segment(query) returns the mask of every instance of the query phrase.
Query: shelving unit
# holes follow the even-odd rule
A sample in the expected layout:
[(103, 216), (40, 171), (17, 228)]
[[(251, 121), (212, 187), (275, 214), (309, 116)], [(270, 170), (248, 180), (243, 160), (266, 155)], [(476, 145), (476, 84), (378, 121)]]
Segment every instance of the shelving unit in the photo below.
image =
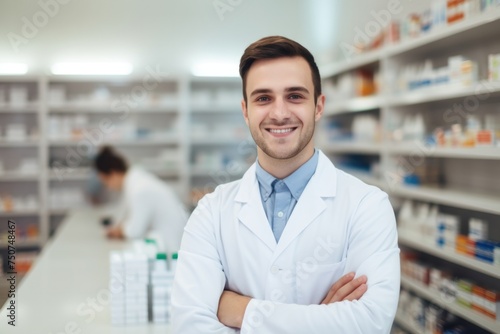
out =
[[(174, 77), (163, 80), (154, 90), (147, 90), (145, 99), (130, 102), (133, 90), (141, 86), (142, 78), (128, 77), (124, 79), (98, 76), (82, 77), (66, 76), (20, 77), (1, 77), (0, 88), (6, 88), (7, 97), (11, 86), (26, 83), (29, 87), (29, 100), (21, 106), (0, 102), (0, 120), (13, 116), (28, 118), (37, 124), (37, 139), (27, 139), (16, 141), (3, 140), (3, 122), (0, 122), (0, 150), (7, 150), (17, 158), (25, 149), (31, 157), (36, 152), (39, 169), (33, 173), (24, 173), (9, 164), (0, 169), (0, 187), (10, 188), (28, 184), (31, 192), (38, 194), (40, 209), (33, 210), (0, 211), (0, 219), (12, 218), (36, 220), (40, 234), (37, 240), (18, 242), (19, 247), (42, 247), (67, 213), (68, 208), (51, 206), (51, 193), (74, 189), (82, 191), (91, 177), (91, 157), (100, 145), (107, 144), (114, 146), (134, 164), (138, 164), (171, 184), (179, 193), (189, 208), (193, 206), (192, 190), (208, 191), (221, 183), (239, 178), (248, 167), (248, 162), (243, 160), (254, 147), (253, 142), (246, 138), (247, 131), (241, 112), (241, 80), (234, 78), (212, 78)], [(115, 128), (109, 136), (94, 133), (99, 140), (90, 144), (82, 129), (94, 131), (102, 119), (111, 119)], [(208, 161), (200, 161), (200, 165), (191, 166), (197, 153), (211, 150), (224, 152), (224, 162), (215, 164)], [(70, 166), (66, 160), (70, 151), (78, 155), (77, 166)], [(222, 126), (203, 129), (209, 132), (202, 132), (196, 126), (196, 121)], [(129, 126), (127, 122), (136, 122), (131, 131), (120, 133), (122, 124)], [(90, 147), (89, 155), (77, 153), (79, 148), (83, 151)], [(167, 159), (155, 162), (163, 151)], [(72, 126), (64, 132), (64, 121)], [(116, 120), (120, 115), (125, 115), (125, 120)], [(50, 167), (57, 160), (58, 166)], [(120, 100), (127, 95), (129, 100)], [(195, 121), (194, 126), (190, 126), (190, 121)], [(74, 203), (79, 207), (86, 204)]]
[(421, 334), (423, 329), (415, 325), (411, 322), (408, 319), (408, 317), (400, 312), (397, 312), (395, 318), (395, 322), (398, 324), (405, 330), (412, 334)]
[(486, 262), (464, 255), (457, 253), (452, 250), (437, 247), (434, 242), (430, 242), (422, 239), (422, 237), (410, 232), (400, 230), (398, 234), (400, 244), (415, 249), (456, 264), (498, 279), (500, 279), (500, 268)]
[[(0, 235), (6, 233), (9, 219), (16, 221), (16, 233), (32, 225), (37, 227), (38, 235), (36, 239), (24, 239), (18, 235), (15, 246), (20, 253), (25, 249), (38, 249), (48, 240), (47, 217), (43, 202), (44, 178), (43, 167), (44, 147), (43, 114), (44, 84), (42, 78), (29, 76), (0, 76), (0, 91), (3, 98), (0, 102), (0, 220)], [(2, 240), (0, 244), (0, 255), (6, 264), (7, 248), (8, 244)], [(20, 200), (27, 201), (29, 197), (30, 204), (21, 206)], [(14, 126), (17, 130), (9, 133), (8, 128)], [(6, 204), (10, 201), (10, 205)]]
[(190, 149), (189, 154), (189, 174), (190, 204), (193, 208), (199, 197), (219, 184), (229, 182), (241, 177), (243, 171), (248, 168), (249, 149), (256, 146), (249, 140), (240, 105), (241, 99), (241, 80), (237, 78), (193, 78), (189, 84), (189, 120), (190, 134), (188, 140)]
[[(485, 65), (487, 53), (500, 53), (500, 9), (496, 9), (473, 18), (432, 31), (417, 38), (386, 46), (339, 63), (329, 65), (321, 69), (322, 77), (325, 83), (336, 83), (345, 76), (360, 70), (379, 73), (381, 85), (374, 95), (346, 98), (328, 94), (323, 121), (327, 126), (320, 127), (318, 146), (342, 169), (367, 183), (379, 187), (388, 193), (392, 199), (410, 199), (426, 203), (436, 204), (458, 214), (468, 210), (470, 216), (491, 217), (488, 221), (496, 227), (489, 230), (496, 234), (492, 238), (500, 241), (499, 228), (495, 225), (500, 217), (500, 183), (495, 171), (500, 170), (500, 147), (442, 147), (425, 145), (424, 141), (402, 138), (400, 142), (391, 139), (397, 123), (408, 115), (422, 114), (428, 133), (438, 126), (450, 126), (452, 121), (465, 123), (465, 115), (452, 118), (454, 105), (462, 105), (475, 99), (479, 100), (477, 108), (469, 111), (483, 118), (485, 114), (498, 115), (500, 102), (500, 82), (490, 82), (486, 80), (487, 69)], [(406, 64), (423, 64), (427, 58), (440, 66), (444, 65), (448, 58), (459, 54), (479, 62), (479, 81), (470, 86), (444, 85), (404, 92), (398, 89), (397, 75)], [(435, 242), (422, 240), (422, 236), (416, 236), (400, 230), (399, 239), (400, 245), (457, 265), (458, 273), (486, 275), (485, 279), (491, 287), (492, 281), (500, 284), (500, 269), (484, 262), (435, 246)], [(425, 287), (404, 278), (402, 285), (421, 297), (438, 305), (454, 314), (494, 333), (500, 333), (500, 323), (458, 305), (445, 303)], [(429, 160), (441, 169), (444, 181), (440, 187), (427, 184), (411, 186), (399, 183), (403, 178), (399, 171), (424, 167)], [(374, 117), (380, 122), (381, 135), (369, 142), (337, 140), (331, 138), (352, 138), (345, 129), (353, 126), (354, 119), (363, 115)], [(416, 328), (399, 312), (395, 321), (411, 333), (421, 333), (422, 329)], [(480, 167), (482, 175), (474, 175), (483, 179), (487, 176), (490, 181), (472, 185), (472, 170), (469, 166)], [(359, 158), (359, 164), (344, 169), (345, 163)]]
[(433, 292), (427, 287), (419, 283), (405, 277), (402, 277), (401, 282), (402, 286), (429, 301), (474, 324), (493, 333), (500, 333), (500, 323), (477, 312), (454, 303), (447, 301), (440, 297), (439, 293)]

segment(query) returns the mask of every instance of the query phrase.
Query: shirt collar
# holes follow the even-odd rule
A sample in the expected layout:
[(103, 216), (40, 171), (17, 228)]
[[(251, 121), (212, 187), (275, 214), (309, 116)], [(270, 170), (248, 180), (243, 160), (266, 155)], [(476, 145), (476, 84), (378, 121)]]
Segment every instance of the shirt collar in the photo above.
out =
[[(302, 193), (310, 179), (315, 172), (317, 165), (318, 165), (319, 151), (315, 149), (313, 156), (306, 162), (290, 175), (283, 180), (295, 200), (298, 201)], [(260, 184), (264, 191), (262, 194), (263, 200), (266, 201), (272, 193), (273, 189), (273, 182), (277, 179), (262, 168), (257, 160), (256, 167), (256, 176)]]

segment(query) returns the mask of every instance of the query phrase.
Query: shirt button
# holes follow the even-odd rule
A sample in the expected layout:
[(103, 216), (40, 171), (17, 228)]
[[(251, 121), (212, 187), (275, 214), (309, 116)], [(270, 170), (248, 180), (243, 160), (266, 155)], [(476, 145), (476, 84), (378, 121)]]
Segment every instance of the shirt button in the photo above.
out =
[(276, 274), (279, 272), (279, 268), (276, 266), (274, 264), (271, 268), (271, 273), (275, 275)]
[(279, 218), (282, 218), (284, 214), (283, 213), (281, 210), (280, 212), (277, 213), (279, 214), (277, 214)]

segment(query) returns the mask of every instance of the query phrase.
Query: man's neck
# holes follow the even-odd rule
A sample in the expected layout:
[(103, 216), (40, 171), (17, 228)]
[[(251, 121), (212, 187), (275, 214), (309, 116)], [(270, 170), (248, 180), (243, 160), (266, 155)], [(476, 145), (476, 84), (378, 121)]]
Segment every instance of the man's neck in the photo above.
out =
[(258, 150), (258, 160), (261, 167), (270, 174), (278, 179), (283, 179), (287, 177), (297, 170), (313, 156), (315, 151), (313, 146), (304, 148), (299, 154), (291, 158), (287, 159), (276, 159), (269, 156), (259, 149)]

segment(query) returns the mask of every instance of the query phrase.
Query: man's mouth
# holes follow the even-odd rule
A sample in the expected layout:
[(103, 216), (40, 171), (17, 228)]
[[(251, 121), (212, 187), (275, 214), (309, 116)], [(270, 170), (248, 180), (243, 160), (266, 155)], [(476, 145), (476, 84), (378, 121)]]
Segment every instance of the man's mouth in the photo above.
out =
[(273, 134), (284, 134), (289, 133), (296, 129), (296, 127), (290, 127), (290, 128), (272, 129), (268, 129), (266, 130)]

